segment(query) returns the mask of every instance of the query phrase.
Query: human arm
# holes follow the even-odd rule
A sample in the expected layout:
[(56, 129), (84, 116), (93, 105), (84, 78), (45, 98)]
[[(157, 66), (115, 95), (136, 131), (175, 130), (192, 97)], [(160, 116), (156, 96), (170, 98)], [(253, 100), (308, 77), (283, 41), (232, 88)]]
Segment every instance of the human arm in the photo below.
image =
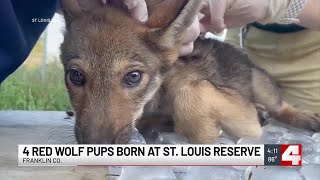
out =
[[(230, 28), (243, 26), (249, 23), (255, 22), (259, 22), (264, 24), (271, 23), (283, 23), (283, 19), (287, 12), (290, 2), (292, 3), (294, 0), (204, 0), (204, 3), (202, 11), (205, 17), (202, 19), (201, 23), (203, 31), (220, 32), (226, 28)], [(298, 16), (294, 17), (301, 22), (293, 22), (310, 29), (316, 30), (320, 30), (320, 0), (305, 0), (305, 3)], [(297, 2), (303, 2), (303, 0), (295, 0)]]
[(305, 5), (298, 17), (298, 18), (300, 21), (299, 25), (315, 30), (320, 30), (320, 1), (318, 0), (308, 0)]

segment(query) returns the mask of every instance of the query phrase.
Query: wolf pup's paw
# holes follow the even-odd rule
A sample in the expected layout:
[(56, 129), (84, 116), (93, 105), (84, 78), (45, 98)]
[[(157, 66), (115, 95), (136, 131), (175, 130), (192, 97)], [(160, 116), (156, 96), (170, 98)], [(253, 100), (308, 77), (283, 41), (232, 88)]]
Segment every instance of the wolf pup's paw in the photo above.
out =
[(267, 125), (268, 123), (268, 121), (271, 117), (269, 112), (266, 108), (266, 107), (260, 104), (256, 103), (255, 106), (258, 113), (259, 121), (259, 122), (262, 127)]
[(314, 113), (310, 111), (296, 111), (292, 117), (292, 122), (297, 126), (311, 131), (318, 132), (320, 131), (320, 114), (318, 113)]

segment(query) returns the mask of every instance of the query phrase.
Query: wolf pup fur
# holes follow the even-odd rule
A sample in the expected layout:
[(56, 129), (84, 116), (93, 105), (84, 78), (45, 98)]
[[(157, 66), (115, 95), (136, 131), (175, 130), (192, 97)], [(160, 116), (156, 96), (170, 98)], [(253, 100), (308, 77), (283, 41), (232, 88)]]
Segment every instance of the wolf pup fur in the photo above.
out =
[(127, 137), (117, 138), (124, 132), (137, 127), (142, 130), (158, 123), (159, 118), (167, 117), (173, 120), (174, 131), (188, 138), (191, 143), (212, 143), (218, 136), (221, 129), (234, 137), (259, 137), (261, 133), (256, 104), (262, 105), (270, 113), (273, 118), (296, 127), (316, 131), (320, 130), (320, 115), (314, 113), (297, 109), (282, 100), (277, 86), (267, 73), (253, 64), (245, 54), (228, 44), (219, 41), (199, 38), (195, 43), (193, 53), (186, 57), (178, 58), (178, 52), (185, 30), (189, 27), (196, 16), (201, 4), (201, 0), (146, 0), (150, 17), (147, 23), (142, 23), (131, 17), (125, 9), (112, 6), (108, 0), (105, 5), (99, 0), (62, 0), (61, 4), (66, 22), (66, 31), (64, 41), (61, 47), (61, 58), (65, 72), (65, 82), (76, 117), (75, 135), (78, 143), (94, 144), (99, 143), (126, 143)]

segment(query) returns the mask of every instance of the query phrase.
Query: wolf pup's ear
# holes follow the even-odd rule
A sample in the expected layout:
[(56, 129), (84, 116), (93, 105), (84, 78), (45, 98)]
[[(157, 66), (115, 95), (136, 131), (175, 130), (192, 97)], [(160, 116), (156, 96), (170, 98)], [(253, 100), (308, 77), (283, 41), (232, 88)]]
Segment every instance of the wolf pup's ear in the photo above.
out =
[(101, 7), (104, 5), (102, 0), (60, 0), (61, 9), (62, 9), (66, 22), (67, 30), (73, 20), (82, 15), (83, 13), (88, 12), (96, 8)]
[[(202, 0), (165, 0), (161, 3), (148, 4), (148, 9), (151, 10), (149, 19), (147, 24), (150, 28), (149, 39), (160, 47), (161, 51), (163, 49), (167, 56), (166, 58), (169, 64), (174, 63), (178, 58), (178, 50), (182, 44), (181, 43), (185, 31), (193, 22), (196, 17), (200, 7)], [(156, 0), (147, 0), (150, 1), (158, 1)]]

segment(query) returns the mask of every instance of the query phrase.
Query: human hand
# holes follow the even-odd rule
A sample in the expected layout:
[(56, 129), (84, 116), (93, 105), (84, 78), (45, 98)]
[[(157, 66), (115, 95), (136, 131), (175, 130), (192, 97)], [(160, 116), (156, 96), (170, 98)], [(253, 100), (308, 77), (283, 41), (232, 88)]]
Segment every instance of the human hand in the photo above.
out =
[(266, 18), (268, 14), (269, 0), (204, 0), (201, 11), (202, 17), (200, 21), (201, 32), (209, 32), (218, 33), (222, 32), (225, 28), (229, 28), (238, 27), (257, 21), (262, 21)]
[[(146, 22), (148, 19), (148, 15), (147, 6), (145, 0), (109, 0), (112, 4), (118, 6), (118, 7), (127, 8), (132, 16), (133, 17), (141, 21), (142, 22)], [(103, 0), (101, 1), (105, 4), (107, 0)], [(123, 7), (124, 6), (126, 7)]]
[(182, 46), (179, 50), (179, 56), (185, 56), (191, 53), (192, 53), (194, 46), (194, 41), (198, 38), (200, 34), (200, 30), (199, 19), (200, 18), (196, 17), (191, 26), (187, 29), (185, 33), (184, 38), (182, 41)]
[[(148, 15), (147, 6), (145, 0), (120, 0), (122, 1), (116, 0), (111, 0), (112, 3), (119, 6), (122, 3), (127, 7), (131, 15), (142, 22), (146, 22), (148, 19)], [(190, 54), (193, 50), (193, 42), (197, 39), (200, 34), (199, 18), (196, 18), (191, 26), (187, 29), (183, 40), (182, 41), (182, 46), (179, 50), (179, 56), (184, 56)]]
[(131, 15), (135, 18), (141, 21), (142, 22), (146, 22), (148, 19), (148, 13), (147, 6), (145, 0), (122, 0), (123, 2), (127, 7)]

